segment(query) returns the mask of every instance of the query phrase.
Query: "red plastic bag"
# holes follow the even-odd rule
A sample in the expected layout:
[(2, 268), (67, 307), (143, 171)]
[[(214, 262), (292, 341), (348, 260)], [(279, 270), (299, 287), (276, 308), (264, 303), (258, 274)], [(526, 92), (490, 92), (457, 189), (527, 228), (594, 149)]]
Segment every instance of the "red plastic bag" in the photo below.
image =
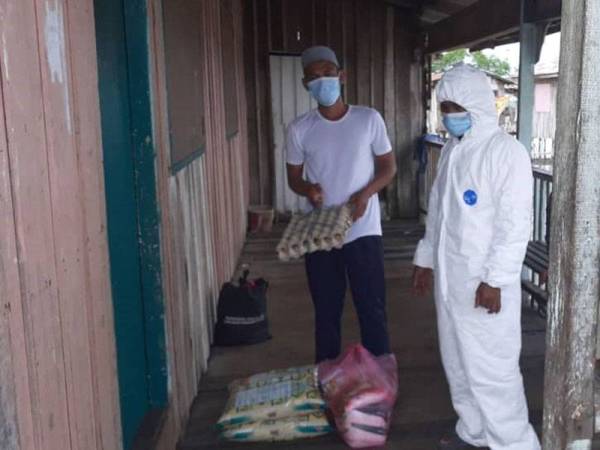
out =
[(338, 359), (320, 363), (318, 369), (319, 381), (324, 393), (325, 400), (334, 417), (337, 428), (345, 442), (352, 448), (361, 448), (383, 446), (386, 440), (391, 420), (391, 416), (397, 396), (398, 382), (396, 358), (392, 354), (375, 357), (359, 344), (351, 345)]

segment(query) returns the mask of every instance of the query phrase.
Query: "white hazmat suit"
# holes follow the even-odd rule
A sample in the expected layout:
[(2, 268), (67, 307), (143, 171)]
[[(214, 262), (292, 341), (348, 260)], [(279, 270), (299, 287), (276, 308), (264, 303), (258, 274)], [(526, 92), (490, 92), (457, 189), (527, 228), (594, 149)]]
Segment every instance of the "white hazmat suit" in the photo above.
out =
[[(498, 126), (494, 95), (486, 75), (480, 71), (467, 65), (459, 65), (446, 73), (437, 87), (438, 102), (451, 101), (465, 108), (472, 116), (472, 128), (460, 140), (452, 137), (442, 150), (437, 174), (430, 197), (425, 238), (419, 243), (414, 260), (414, 265), (434, 269), (435, 293), (441, 355), (450, 388), (453, 404), (459, 418), (456, 429), (459, 437), (471, 445), (499, 450), (540, 450), (539, 441), (529, 421), (519, 360), (521, 345), (521, 303), (520, 274), (530, 232), (533, 182), (530, 158), (523, 146)], [(476, 291), (481, 281), (501, 290), (501, 312), (490, 315), (485, 308), (475, 308)]]

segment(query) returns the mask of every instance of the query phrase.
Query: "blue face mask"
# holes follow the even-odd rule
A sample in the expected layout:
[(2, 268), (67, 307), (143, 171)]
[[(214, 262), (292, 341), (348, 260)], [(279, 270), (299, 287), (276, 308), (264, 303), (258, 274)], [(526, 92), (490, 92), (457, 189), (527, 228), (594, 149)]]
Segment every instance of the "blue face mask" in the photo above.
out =
[(443, 123), (446, 129), (452, 136), (457, 137), (462, 137), (466, 133), (472, 128), (472, 120), (470, 112), (460, 112), (458, 113), (449, 113), (443, 115)]
[(341, 88), (339, 77), (322, 77), (312, 81), (307, 84), (308, 89), (317, 102), (322, 106), (329, 107), (336, 103), (336, 102), (340, 96)]

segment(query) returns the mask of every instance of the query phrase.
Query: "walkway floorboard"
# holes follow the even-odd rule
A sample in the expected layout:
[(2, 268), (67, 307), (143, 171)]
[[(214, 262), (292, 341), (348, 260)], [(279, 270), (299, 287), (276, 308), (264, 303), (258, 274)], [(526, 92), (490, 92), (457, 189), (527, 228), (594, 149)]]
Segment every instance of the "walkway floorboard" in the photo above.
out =
[[(281, 229), (267, 235), (250, 237), (241, 261), (250, 263), (253, 275), (264, 277), (270, 281), (269, 308), (273, 339), (267, 343), (249, 347), (229, 348), (214, 348), (208, 371), (201, 384), (199, 394), (194, 404), (186, 433), (179, 446), (179, 450), (232, 449), (286, 449), (333, 450), (346, 448), (336, 436), (285, 443), (265, 444), (234, 443), (219, 441), (214, 425), (222, 411), (227, 398), (227, 384), (233, 379), (268, 370), (311, 363), (313, 359), (312, 308), (302, 263), (279, 263), (273, 253)], [(433, 450), (439, 436), (453, 427), (455, 418), (439, 357), (433, 299), (415, 299), (410, 292), (411, 260), (415, 246), (423, 231), (417, 224), (404, 222), (394, 222), (385, 226), (386, 270), (389, 323), (393, 350), (398, 358), (400, 381), (399, 396), (387, 449), (402, 450)], [(524, 331), (522, 365), (533, 423), (539, 428), (541, 420), (543, 379), (544, 321), (526, 306), (523, 313), (523, 327)], [(344, 336), (346, 344), (360, 339), (354, 312), (348, 297), (344, 321)]]

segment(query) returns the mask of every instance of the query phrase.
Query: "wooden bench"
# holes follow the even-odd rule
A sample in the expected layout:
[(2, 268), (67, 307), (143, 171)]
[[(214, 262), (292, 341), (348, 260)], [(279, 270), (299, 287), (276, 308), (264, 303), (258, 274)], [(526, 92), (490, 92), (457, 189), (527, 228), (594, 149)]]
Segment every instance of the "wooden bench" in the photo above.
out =
[[(525, 258), (524, 265), (540, 276), (547, 277), (549, 262), (548, 244), (543, 241), (530, 241), (527, 250)], [(542, 317), (546, 317), (548, 298), (548, 292), (545, 288), (527, 279), (522, 279), (522, 289), (531, 296), (532, 307), (536, 308)], [(543, 284), (545, 285), (546, 280), (544, 280)]]

